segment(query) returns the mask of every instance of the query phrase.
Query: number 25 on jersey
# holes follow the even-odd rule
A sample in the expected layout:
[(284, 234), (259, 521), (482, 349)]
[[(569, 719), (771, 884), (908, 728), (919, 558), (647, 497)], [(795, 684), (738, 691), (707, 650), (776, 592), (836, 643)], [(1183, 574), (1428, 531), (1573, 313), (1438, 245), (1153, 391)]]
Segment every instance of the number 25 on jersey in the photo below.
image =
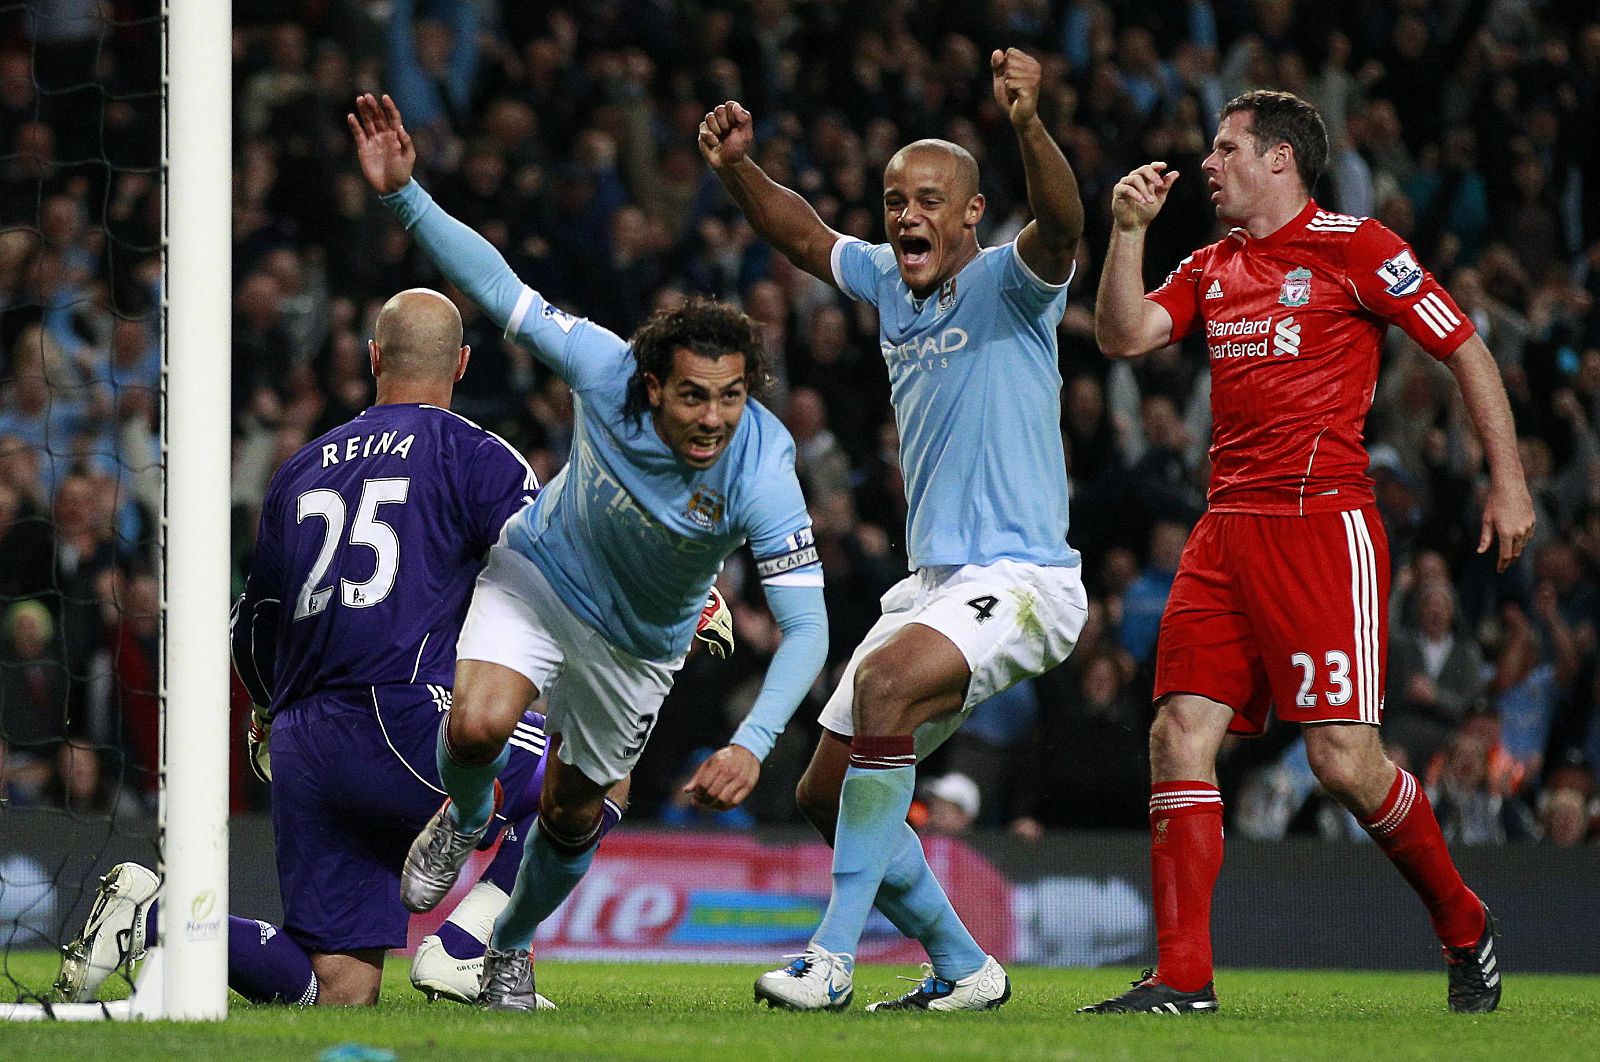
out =
[[(384, 600), (393, 590), (399, 566), (399, 541), (393, 527), (378, 518), (378, 508), (384, 504), (404, 504), (409, 492), (409, 478), (382, 478), (363, 481), (361, 495), (349, 533), (349, 544), (370, 548), (377, 558), (373, 575), (362, 582), (339, 578), (340, 600), (343, 605), (354, 608), (370, 607)], [(311, 516), (324, 520), (323, 539), (320, 550), (296, 598), (293, 616), (295, 621), (318, 615), (326, 609), (332, 597), (333, 585), (317, 589), (334, 559), (339, 542), (344, 533), (347, 507), (342, 496), (333, 489), (316, 489), (300, 495), (296, 501), (296, 522), (301, 525)]]

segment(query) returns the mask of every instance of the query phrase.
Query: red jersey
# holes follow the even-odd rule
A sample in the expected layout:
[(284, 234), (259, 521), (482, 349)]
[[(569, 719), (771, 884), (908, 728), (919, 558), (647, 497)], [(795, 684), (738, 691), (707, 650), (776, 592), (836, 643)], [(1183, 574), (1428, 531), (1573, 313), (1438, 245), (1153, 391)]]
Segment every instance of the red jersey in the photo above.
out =
[(1381, 340), (1388, 325), (1399, 326), (1433, 357), (1445, 360), (1475, 331), (1470, 321), (1399, 237), (1377, 221), (1328, 212), (1310, 200), (1300, 214), (1272, 234), (1257, 240), (1240, 228), (1186, 258), (1149, 297), (1171, 314), (1173, 342), (1203, 327), (1210, 356), (1213, 424), (1209, 505), (1213, 512), (1278, 515), (1354, 509), (1373, 501), (1363, 440), (1365, 421), (1376, 387)]

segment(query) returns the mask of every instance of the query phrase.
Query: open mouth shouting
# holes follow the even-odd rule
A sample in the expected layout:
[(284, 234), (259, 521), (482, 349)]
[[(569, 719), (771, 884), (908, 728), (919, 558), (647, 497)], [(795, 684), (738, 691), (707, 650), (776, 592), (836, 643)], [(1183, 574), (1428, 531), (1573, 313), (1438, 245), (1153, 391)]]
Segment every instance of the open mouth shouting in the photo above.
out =
[(900, 237), (900, 258), (902, 266), (909, 271), (919, 271), (931, 263), (933, 247), (932, 242), (925, 237), (907, 234)]
[(727, 437), (725, 433), (719, 432), (714, 434), (692, 434), (686, 438), (680, 455), (691, 465), (707, 465), (715, 460), (726, 443)]

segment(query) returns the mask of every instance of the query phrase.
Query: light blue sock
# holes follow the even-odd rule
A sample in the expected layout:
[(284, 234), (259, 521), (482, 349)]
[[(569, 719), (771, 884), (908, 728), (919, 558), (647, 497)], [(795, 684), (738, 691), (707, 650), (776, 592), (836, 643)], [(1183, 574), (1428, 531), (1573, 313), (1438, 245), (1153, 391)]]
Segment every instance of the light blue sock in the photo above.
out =
[(533, 831), (534, 836), (526, 845), (514, 888), (506, 906), (497, 919), (490, 944), (498, 950), (525, 949), (530, 947), (534, 933), (541, 922), (565, 900), (589, 869), (598, 846), (596, 838), (585, 844), (581, 851), (574, 852), (573, 847), (552, 842), (541, 822)]
[(931, 869), (915, 831), (902, 820), (900, 842), (894, 853), (875, 901), (876, 906), (903, 934), (921, 942), (927, 951), (935, 971), (942, 979), (954, 981), (978, 972), (988, 957), (960, 919)]
[(899, 844), (915, 786), (915, 764), (887, 769), (848, 767), (842, 786), (832, 869), (833, 886), (830, 904), (811, 943), (831, 952), (854, 955), (878, 891)]
[(493, 813), (495, 779), (505, 767), (509, 758), (509, 746), (503, 747), (496, 759), (485, 765), (474, 767), (464, 766), (454, 759), (447, 744), (446, 733), (449, 717), (448, 713), (441, 717), (439, 733), (436, 743), (436, 763), (443, 787), (453, 803), (454, 815), (458, 828), (469, 833), (483, 826)]

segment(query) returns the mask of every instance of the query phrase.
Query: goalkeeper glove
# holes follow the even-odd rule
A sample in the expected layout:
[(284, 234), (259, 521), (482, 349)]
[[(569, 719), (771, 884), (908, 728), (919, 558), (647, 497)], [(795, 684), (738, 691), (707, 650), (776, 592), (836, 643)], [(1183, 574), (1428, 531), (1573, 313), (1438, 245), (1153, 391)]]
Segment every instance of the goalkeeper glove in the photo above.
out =
[(733, 623), (731, 611), (716, 588), (712, 586), (709, 590), (708, 597), (697, 622), (695, 637), (707, 644), (711, 653), (718, 658), (726, 658), (734, 651)]
[(271, 723), (266, 714), (266, 709), (258, 705), (252, 705), (252, 710), (247, 724), (246, 741), (248, 764), (253, 775), (263, 783), (271, 783), (271, 774), (269, 739)]

